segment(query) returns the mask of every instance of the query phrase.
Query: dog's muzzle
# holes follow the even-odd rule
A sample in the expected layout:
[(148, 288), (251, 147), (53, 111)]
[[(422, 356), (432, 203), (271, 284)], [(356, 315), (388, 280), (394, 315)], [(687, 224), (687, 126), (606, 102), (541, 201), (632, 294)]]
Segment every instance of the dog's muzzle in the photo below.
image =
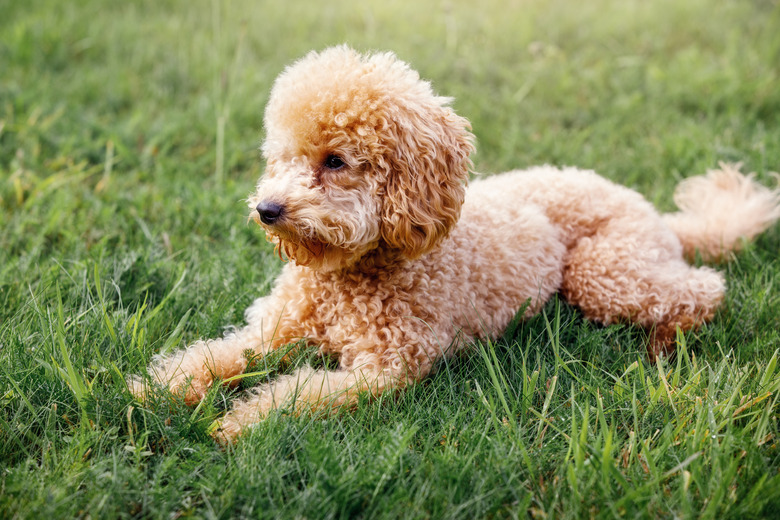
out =
[(269, 201), (261, 201), (256, 207), (256, 209), (262, 222), (267, 225), (272, 225), (280, 220), (284, 212), (284, 208), (282, 205)]

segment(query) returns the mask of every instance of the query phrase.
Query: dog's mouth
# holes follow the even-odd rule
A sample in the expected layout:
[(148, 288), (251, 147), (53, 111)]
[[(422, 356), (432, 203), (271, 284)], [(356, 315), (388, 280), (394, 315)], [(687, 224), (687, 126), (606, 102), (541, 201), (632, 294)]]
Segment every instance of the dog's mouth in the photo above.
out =
[(282, 231), (268, 228), (263, 226), (266, 231), (266, 239), (275, 245), (275, 252), (282, 261), (291, 261), (300, 266), (326, 272), (342, 269), (353, 265), (369, 251), (375, 248), (378, 244), (372, 243), (356, 249), (333, 244), (317, 238), (296, 236)]
[(283, 238), (278, 235), (267, 235), (267, 239), (275, 244), (275, 252), (282, 261), (290, 260), (301, 266), (311, 266), (324, 256), (327, 245), (321, 241), (309, 239), (299, 240), (295, 241)]
[(266, 240), (274, 244), (276, 255), (283, 261), (291, 261), (300, 266), (313, 266), (319, 263), (325, 255), (327, 250), (333, 248), (328, 243), (318, 238), (311, 232), (302, 234), (297, 230), (290, 229), (282, 223), (267, 224), (263, 222), (255, 211), (251, 216), (265, 231)]
[[(379, 239), (356, 243), (351, 243), (348, 237), (337, 225), (324, 222), (311, 223), (306, 220), (296, 219), (293, 212), (288, 210), (283, 217), (270, 223), (264, 221), (256, 210), (248, 216), (264, 229), (266, 239), (275, 245), (275, 252), (282, 261), (292, 261), (297, 265), (323, 271), (331, 271), (351, 266), (369, 251), (377, 247)], [(324, 227), (324, 232), (315, 226), (320, 225)]]

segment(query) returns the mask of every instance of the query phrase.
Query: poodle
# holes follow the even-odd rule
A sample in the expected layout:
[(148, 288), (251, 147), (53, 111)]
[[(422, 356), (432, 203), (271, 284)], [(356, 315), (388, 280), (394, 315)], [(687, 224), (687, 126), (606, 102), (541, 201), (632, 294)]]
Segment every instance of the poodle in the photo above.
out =
[(401, 389), (428, 376), (444, 356), (451, 356), (479, 338), (497, 338), (520, 310), (529, 318), (558, 292), (587, 318), (604, 325), (626, 321), (648, 330), (650, 358), (673, 353), (676, 331), (695, 329), (712, 318), (724, 295), (724, 276), (712, 268), (689, 265), (695, 255), (716, 262), (780, 218), (780, 190), (763, 187), (731, 165), (681, 182), (674, 197), (680, 212), (661, 215), (639, 194), (585, 170), (544, 166), (482, 178), (467, 186), (474, 143), (469, 122), (449, 108), (451, 99), (434, 95), (431, 85), (392, 53), (360, 54), (345, 45), (311, 53), (287, 68), (275, 81), (265, 113), (266, 138), (261, 148), (268, 167), (249, 200), (251, 215), (287, 262), (269, 295), (257, 299), (246, 311), (247, 325), (219, 339), (200, 341), (170, 356), (158, 356), (150, 366), (151, 382), (138, 377), (128, 381), (133, 392), (141, 398), (154, 387), (165, 386), (192, 404), (198, 402), (215, 382), (234, 384), (247, 367), (249, 359), (302, 340), (340, 358), (338, 370), (299, 369), (260, 386), (236, 401), (213, 435), (228, 443), (273, 410), (327, 410), (356, 404), (357, 396)]

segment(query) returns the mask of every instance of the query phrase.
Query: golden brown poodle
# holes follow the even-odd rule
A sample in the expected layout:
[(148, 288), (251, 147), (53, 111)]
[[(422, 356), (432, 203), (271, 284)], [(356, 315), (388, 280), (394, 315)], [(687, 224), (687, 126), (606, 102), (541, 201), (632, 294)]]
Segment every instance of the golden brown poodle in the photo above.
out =
[[(633, 322), (649, 331), (651, 357), (672, 351), (676, 329), (689, 330), (711, 319), (724, 294), (724, 276), (711, 268), (688, 265), (697, 250), (705, 259), (718, 259), (771, 225), (780, 215), (780, 192), (762, 187), (729, 165), (681, 183), (675, 197), (680, 213), (661, 215), (639, 194), (587, 171), (546, 166), (479, 179), (466, 190), (473, 140), (468, 121), (448, 107), (450, 99), (436, 96), (427, 82), (391, 53), (364, 55), (343, 46), (308, 55), (285, 70), (275, 82), (265, 114), (267, 136), (262, 149), (268, 168), (250, 199), (251, 215), (288, 260), (270, 295), (257, 299), (246, 312), (247, 325), (221, 339), (201, 341), (170, 356), (157, 358), (149, 370), (154, 381), (196, 403), (213, 383), (242, 374), (247, 366), (247, 351), (260, 355), (302, 339), (340, 357), (340, 369), (329, 371), (305, 368), (261, 386), (234, 405), (215, 434), (228, 442), (276, 408), (311, 409), (354, 403), (358, 394), (402, 388), (427, 376), (442, 357), (452, 355), (475, 339), (497, 337), (527, 301), (525, 316), (532, 316), (556, 291), (597, 323)], [(142, 379), (133, 379), (130, 387), (138, 396), (149, 390)]]

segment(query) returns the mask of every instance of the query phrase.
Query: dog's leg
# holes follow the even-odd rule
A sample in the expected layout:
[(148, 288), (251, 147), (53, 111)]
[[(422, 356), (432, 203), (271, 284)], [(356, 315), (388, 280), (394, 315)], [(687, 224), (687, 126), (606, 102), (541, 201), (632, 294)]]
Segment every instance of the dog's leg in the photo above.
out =
[(315, 412), (329, 413), (345, 406), (350, 408), (356, 403), (358, 395), (362, 393), (376, 396), (389, 388), (400, 388), (408, 384), (406, 377), (399, 377), (388, 370), (377, 371), (345, 370), (326, 371), (303, 368), (291, 374), (282, 376), (272, 382), (257, 389), (251, 397), (236, 402), (230, 412), (224, 417), (214, 435), (220, 442), (231, 442), (242, 433), (243, 429), (252, 425), (263, 419), (272, 409), (287, 409), (290, 413)]
[[(201, 340), (184, 349), (169, 355), (156, 356), (147, 371), (157, 386), (167, 386), (171, 392), (180, 393), (188, 404), (197, 403), (217, 379), (225, 380), (241, 374), (245, 369), (251, 355), (265, 355), (271, 350), (301, 339), (295, 326), (296, 322), (284, 313), (284, 305), (275, 299), (267, 297), (256, 301), (247, 314), (249, 325), (227, 335), (222, 339)], [(143, 378), (136, 376), (128, 379), (128, 387), (133, 394), (143, 400), (150, 389)], [(235, 384), (239, 381), (235, 380), (229, 384)]]
[[(261, 341), (249, 326), (219, 339), (201, 340), (184, 349), (167, 356), (157, 356), (150, 366), (148, 372), (152, 380), (159, 386), (167, 386), (171, 392), (182, 394), (188, 404), (197, 403), (205, 394), (216, 378), (226, 379), (242, 373), (248, 363), (244, 351), (257, 349)], [(144, 399), (149, 389), (143, 377), (135, 376), (128, 381), (129, 390), (140, 399)]]
[(567, 300), (580, 308), (587, 318), (607, 325), (619, 321), (629, 321), (645, 327), (652, 335), (647, 354), (652, 359), (659, 355), (669, 354), (673, 351), (676, 327), (680, 327), (683, 331), (695, 328), (712, 318), (724, 295), (725, 287), (723, 276), (711, 268), (690, 266), (682, 258), (681, 248), (676, 238), (662, 223), (653, 219), (644, 223), (612, 221), (591, 237), (582, 238), (570, 252), (564, 272), (562, 291)]

